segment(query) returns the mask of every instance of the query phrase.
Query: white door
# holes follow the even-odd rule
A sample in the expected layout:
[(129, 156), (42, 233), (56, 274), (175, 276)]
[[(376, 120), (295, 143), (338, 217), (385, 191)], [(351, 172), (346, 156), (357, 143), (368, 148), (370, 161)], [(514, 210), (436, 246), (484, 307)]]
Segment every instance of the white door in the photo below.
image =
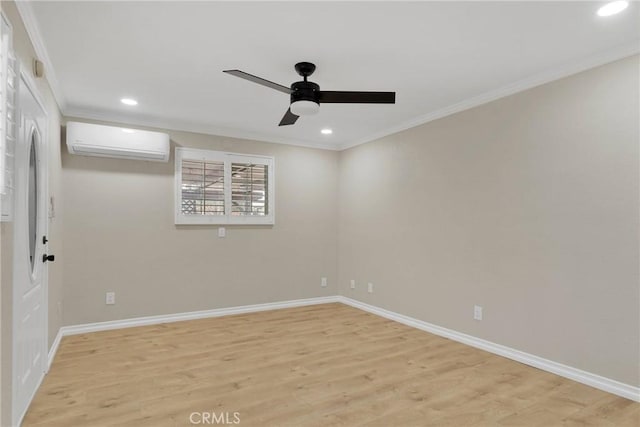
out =
[(47, 368), (47, 265), (46, 242), (48, 219), (47, 210), (48, 191), (46, 138), (45, 131), (47, 123), (45, 111), (24, 74), (20, 80), (19, 90), (18, 119), (19, 130), (15, 153), (15, 187), (13, 301), (13, 423), (19, 424), (33, 395), (37, 389)]

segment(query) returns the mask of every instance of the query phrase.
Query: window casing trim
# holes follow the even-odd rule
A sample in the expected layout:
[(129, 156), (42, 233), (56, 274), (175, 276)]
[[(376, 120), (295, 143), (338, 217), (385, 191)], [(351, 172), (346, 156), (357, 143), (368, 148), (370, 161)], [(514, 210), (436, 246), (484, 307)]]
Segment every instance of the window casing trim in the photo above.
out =
[[(174, 203), (175, 225), (273, 225), (275, 221), (275, 158), (270, 156), (256, 155), (179, 147), (175, 148), (174, 194)], [(224, 189), (225, 211), (224, 215), (186, 215), (182, 213), (182, 160), (209, 161), (218, 161), (224, 163)], [(267, 215), (261, 216), (253, 215), (239, 216), (231, 215), (231, 178), (231, 163), (253, 163), (267, 166)]]

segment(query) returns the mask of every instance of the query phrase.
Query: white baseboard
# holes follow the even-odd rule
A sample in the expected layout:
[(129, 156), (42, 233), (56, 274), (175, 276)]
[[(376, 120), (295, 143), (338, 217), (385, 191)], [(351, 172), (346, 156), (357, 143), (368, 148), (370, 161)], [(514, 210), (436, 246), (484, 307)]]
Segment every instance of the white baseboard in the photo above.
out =
[(60, 335), (64, 336), (132, 327), (143, 326), (182, 321), (256, 312), (328, 303), (338, 302), (338, 296), (329, 296), (327, 297), (321, 297), (251, 305), (180, 313), (142, 317), (111, 321), (93, 323), (69, 326), (65, 326), (60, 329)]
[(60, 328), (49, 350), (48, 355), (47, 372), (48, 372), (51, 366), (56, 354), (61, 341), (63, 335), (62, 328)]
[(575, 381), (640, 403), (640, 388), (556, 362), (482, 339), (400, 314), (340, 295), (338, 301), (345, 304), (400, 323), (477, 348), (508, 358)]
[(136, 318), (61, 327), (49, 352), (48, 361), (50, 366), (63, 336), (132, 327), (224, 316), (319, 304), (339, 302), (412, 327), (508, 358), (628, 399), (640, 402), (640, 388), (588, 372), (482, 339), (400, 314), (343, 296), (322, 297), (234, 307)]
[[(258, 304), (181, 313), (134, 318), (61, 327), (58, 332), (48, 352), (47, 370), (40, 379), (41, 383), (52, 364), (63, 337), (71, 335), (140, 326), (216, 317), (280, 309), (339, 302), (339, 296), (328, 296), (269, 303)], [(30, 404), (18, 419), (17, 425), (21, 424), (23, 418)], [(34, 395), (28, 400), (31, 402), (40, 385), (34, 391)]]

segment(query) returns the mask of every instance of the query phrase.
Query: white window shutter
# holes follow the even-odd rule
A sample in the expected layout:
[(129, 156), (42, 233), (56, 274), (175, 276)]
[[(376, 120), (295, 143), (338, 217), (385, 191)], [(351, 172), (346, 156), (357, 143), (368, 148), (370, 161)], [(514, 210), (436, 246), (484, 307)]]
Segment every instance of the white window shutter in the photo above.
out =
[(224, 168), (224, 162), (220, 161), (215, 161), (182, 159), (181, 170), (181, 211), (183, 215), (225, 215)]
[(232, 203), (231, 210), (231, 214), (237, 216), (266, 216), (268, 213), (268, 170), (269, 166), (265, 164), (245, 163), (239, 163), (233, 162), (231, 165), (231, 176), (232, 184), (231, 197)]
[(2, 221), (11, 221), (13, 217), (14, 177), (14, 162), (17, 126), (16, 121), (16, 112), (15, 108), (17, 96), (18, 75), (17, 62), (12, 49), (12, 28), (3, 13), (0, 21), (0, 208)]
[(230, 153), (177, 147), (175, 158), (175, 224), (274, 224), (274, 194), (273, 171), (274, 159), (270, 157)]

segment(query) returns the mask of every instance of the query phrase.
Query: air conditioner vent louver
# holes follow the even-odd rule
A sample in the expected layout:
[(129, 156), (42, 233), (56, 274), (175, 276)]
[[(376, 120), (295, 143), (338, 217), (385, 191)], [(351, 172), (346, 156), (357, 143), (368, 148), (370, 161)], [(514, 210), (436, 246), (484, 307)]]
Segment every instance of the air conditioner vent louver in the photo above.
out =
[(170, 153), (170, 137), (164, 133), (127, 129), (117, 127), (75, 122), (68, 122), (66, 140), (69, 153), (78, 155), (152, 161), (168, 162)]

